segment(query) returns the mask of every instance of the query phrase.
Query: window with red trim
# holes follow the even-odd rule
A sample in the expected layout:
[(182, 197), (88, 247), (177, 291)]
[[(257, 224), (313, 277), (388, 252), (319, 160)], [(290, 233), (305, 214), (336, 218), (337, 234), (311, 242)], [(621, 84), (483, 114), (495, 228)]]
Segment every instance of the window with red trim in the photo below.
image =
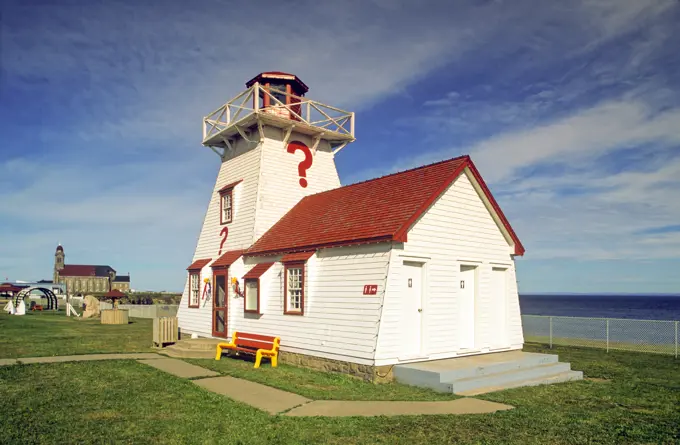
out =
[(193, 308), (198, 308), (200, 300), (200, 271), (191, 271), (189, 274), (189, 296), (188, 307)]
[(220, 223), (223, 225), (232, 222), (233, 218), (233, 188), (229, 188), (220, 192)]
[(304, 315), (304, 263), (289, 263), (285, 265), (285, 272), (284, 307), (284, 314), (299, 315)]
[(246, 278), (244, 285), (245, 289), (244, 294), (245, 294), (244, 303), (244, 313), (251, 313), (260, 314), (260, 282), (259, 278)]

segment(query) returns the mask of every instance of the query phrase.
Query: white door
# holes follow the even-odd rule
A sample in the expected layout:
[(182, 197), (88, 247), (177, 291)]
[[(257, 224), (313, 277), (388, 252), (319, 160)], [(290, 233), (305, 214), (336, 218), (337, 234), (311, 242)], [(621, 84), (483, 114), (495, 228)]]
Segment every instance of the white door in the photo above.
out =
[(461, 265), (460, 271), (459, 292), (459, 302), (458, 306), (459, 310), (459, 321), (458, 325), (459, 349), (474, 349), (475, 345), (475, 327), (476, 310), (475, 306), (476, 294), (476, 267)]
[(507, 316), (507, 278), (506, 269), (502, 268), (493, 268), (491, 279), (491, 296), (492, 300), (491, 311), (491, 348), (503, 348), (508, 346), (508, 335), (507, 331), (508, 327)]
[(402, 319), (402, 350), (400, 356), (403, 359), (420, 357), (422, 348), (422, 263), (408, 262), (404, 260), (402, 278), (403, 282)]

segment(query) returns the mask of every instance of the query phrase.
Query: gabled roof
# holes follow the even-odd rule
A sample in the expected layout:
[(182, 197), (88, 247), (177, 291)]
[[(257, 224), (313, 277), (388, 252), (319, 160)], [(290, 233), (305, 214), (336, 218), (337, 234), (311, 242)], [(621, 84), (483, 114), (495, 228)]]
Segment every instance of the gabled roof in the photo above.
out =
[(228, 267), (232, 264), (243, 254), (244, 250), (235, 250), (233, 251), (229, 251), (225, 253), (221, 256), (213, 263), (211, 265), (212, 268)]
[(115, 270), (109, 266), (103, 265), (79, 265), (67, 264), (59, 271), (59, 275), (63, 277), (72, 276), (78, 276), (82, 277), (87, 276), (108, 277), (108, 272), (111, 270), (115, 272)]
[(282, 263), (293, 262), (301, 262), (305, 261), (315, 254), (316, 250), (310, 250), (312, 251), (307, 251), (292, 253), (287, 254), (282, 257), (281, 261)]
[(246, 273), (243, 277), (245, 279), (251, 279), (259, 278), (263, 274), (275, 263), (270, 262), (268, 263), (260, 263), (256, 265)]
[(523, 255), (524, 249), (468, 155), (433, 164), (308, 196), (304, 198), (286, 214), (246, 251), (246, 255), (263, 255), (302, 251), (319, 248), (387, 241), (406, 242), (408, 229), (429, 207), (467, 168), (479, 184), (482, 191), (515, 244), (515, 255)]
[(218, 192), (219, 193), (220, 193), (233, 188), (241, 182), (243, 181), (242, 179), (228, 184), (227, 184), (219, 189)]
[(212, 260), (213, 259), (210, 258), (206, 259), (199, 259), (193, 262), (187, 269), (189, 271), (193, 271), (202, 269), (203, 267), (212, 261)]

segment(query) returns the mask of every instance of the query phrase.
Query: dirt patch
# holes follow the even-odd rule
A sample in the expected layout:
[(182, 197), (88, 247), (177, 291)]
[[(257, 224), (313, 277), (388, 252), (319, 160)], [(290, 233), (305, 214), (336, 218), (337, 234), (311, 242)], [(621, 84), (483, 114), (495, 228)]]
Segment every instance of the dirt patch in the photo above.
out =
[(108, 420), (115, 419), (123, 417), (121, 413), (115, 411), (109, 410), (102, 411), (92, 412), (84, 415), (85, 419), (96, 420)]

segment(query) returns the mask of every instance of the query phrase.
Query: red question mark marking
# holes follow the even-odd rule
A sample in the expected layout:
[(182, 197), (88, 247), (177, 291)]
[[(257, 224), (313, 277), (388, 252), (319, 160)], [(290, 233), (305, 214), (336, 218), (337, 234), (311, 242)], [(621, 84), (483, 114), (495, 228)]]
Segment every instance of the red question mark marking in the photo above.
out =
[(297, 141), (293, 141), (288, 144), (287, 148), (287, 152), (292, 154), (299, 150), (305, 154), (305, 159), (300, 163), (298, 167), (298, 171), (300, 178), (299, 183), (303, 188), (307, 187), (306, 172), (312, 165), (313, 159), (310, 149), (304, 143)]
[(222, 241), (221, 241), (219, 250), (218, 255), (221, 255), (223, 246), (227, 239), (228, 233), (228, 229), (229, 228), (225, 227), (221, 230), (220, 235), (221, 237), (222, 235)]

